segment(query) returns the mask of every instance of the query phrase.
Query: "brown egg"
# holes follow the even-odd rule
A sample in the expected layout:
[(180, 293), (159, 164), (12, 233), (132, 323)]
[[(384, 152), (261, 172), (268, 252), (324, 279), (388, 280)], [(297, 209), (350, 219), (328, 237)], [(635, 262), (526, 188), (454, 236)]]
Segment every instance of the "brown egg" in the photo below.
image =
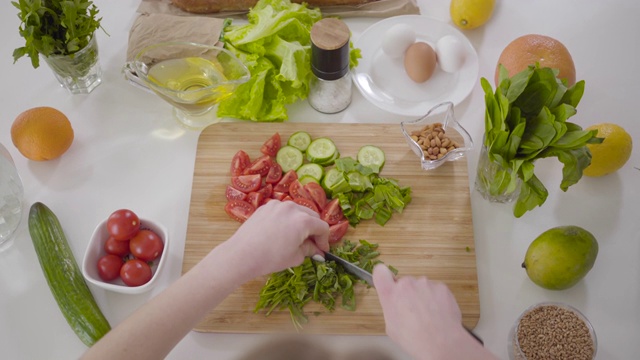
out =
[(426, 43), (422, 42), (416, 42), (407, 49), (405, 53), (404, 62), (405, 71), (412, 80), (418, 83), (422, 83), (428, 80), (433, 74), (435, 70), (437, 61), (436, 57), (436, 53), (432, 47)]

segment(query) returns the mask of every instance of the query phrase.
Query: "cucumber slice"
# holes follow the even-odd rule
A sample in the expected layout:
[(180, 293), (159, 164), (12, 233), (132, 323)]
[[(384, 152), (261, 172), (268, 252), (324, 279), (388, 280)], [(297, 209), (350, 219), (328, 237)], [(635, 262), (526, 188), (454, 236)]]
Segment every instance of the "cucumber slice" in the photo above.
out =
[(303, 131), (299, 131), (291, 135), (288, 140), (287, 145), (292, 146), (298, 149), (303, 152), (307, 150), (311, 142), (311, 136), (307, 133)]
[(327, 193), (331, 196), (338, 193), (350, 192), (351, 188), (343, 172), (335, 168), (333, 168), (326, 172), (321, 184)]
[(329, 161), (336, 155), (337, 149), (333, 141), (327, 138), (319, 138), (312, 141), (308, 147), (306, 151), (308, 161), (314, 163), (324, 163)]
[(320, 163), (318, 164), (325, 167), (333, 165), (338, 158), (340, 158), (340, 153), (337, 149), (333, 157), (326, 161)]
[(309, 163), (303, 165), (298, 168), (296, 172), (297, 172), (298, 178), (301, 178), (305, 176), (311, 176), (316, 179), (316, 182), (319, 182), (324, 174), (324, 170), (322, 166), (314, 163)]
[(310, 175), (304, 175), (297, 180), (303, 185), (305, 185), (310, 182), (314, 182), (319, 184), (319, 182), (317, 179)]
[(304, 158), (302, 152), (298, 149), (292, 146), (283, 146), (278, 152), (276, 156), (276, 162), (281, 166), (284, 173), (288, 172), (290, 170), (296, 170), (302, 165)]
[(385, 162), (385, 155), (383, 151), (379, 148), (371, 145), (367, 145), (362, 147), (359, 151), (357, 155), (357, 159), (359, 163), (372, 169), (375, 173), (379, 173)]

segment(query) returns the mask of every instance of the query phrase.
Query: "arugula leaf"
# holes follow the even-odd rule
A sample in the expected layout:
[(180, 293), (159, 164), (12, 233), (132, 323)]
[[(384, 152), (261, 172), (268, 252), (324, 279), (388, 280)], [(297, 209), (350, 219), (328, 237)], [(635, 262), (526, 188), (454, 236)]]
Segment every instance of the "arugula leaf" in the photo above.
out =
[(89, 0), (69, 0), (53, 1), (31, 0), (11, 1), (13, 6), (19, 10), (18, 16), (21, 21), (19, 28), (19, 33), (25, 40), (25, 46), (15, 49), (13, 53), (14, 63), (22, 57), (27, 56), (31, 59), (32, 67), (39, 68), (39, 54), (48, 57), (54, 55), (71, 55), (87, 46), (97, 29), (101, 27), (100, 23), (102, 19), (97, 17), (99, 11), (93, 2)]
[[(367, 284), (353, 275), (346, 272), (342, 266), (332, 261), (318, 262), (306, 257), (301, 265), (271, 274), (260, 292), (259, 299), (253, 312), (266, 311), (264, 316), (268, 316), (275, 310), (288, 310), (295, 328), (299, 330), (308, 322), (308, 318), (304, 311), (304, 306), (311, 301), (317, 302), (330, 311), (334, 311), (336, 307), (336, 301), (341, 298), (340, 306), (349, 311), (355, 311), (357, 302), (354, 287), (357, 282)], [(372, 271), (374, 266), (381, 262), (378, 258), (380, 254), (377, 250), (378, 246), (361, 239), (357, 244), (346, 239), (342, 245), (331, 248), (331, 252), (349, 261), (370, 272)], [(393, 273), (397, 275), (397, 269), (390, 267)]]

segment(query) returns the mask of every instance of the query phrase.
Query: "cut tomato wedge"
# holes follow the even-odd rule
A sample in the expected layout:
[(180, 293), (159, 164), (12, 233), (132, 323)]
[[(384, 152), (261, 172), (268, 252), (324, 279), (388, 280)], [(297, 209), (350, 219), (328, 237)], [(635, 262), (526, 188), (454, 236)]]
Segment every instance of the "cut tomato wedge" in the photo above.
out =
[(237, 221), (242, 223), (248, 219), (256, 209), (249, 203), (245, 201), (241, 200), (233, 200), (228, 202), (225, 206), (225, 212), (233, 219)]
[(282, 167), (278, 164), (274, 162), (273, 162), (265, 179), (266, 182), (272, 184), (276, 184), (281, 180), (282, 176)]
[(250, 158), (247, 153), (240, 149), (233, 157), (231, 163), (231, 176), (237, 176), (242, 175), (244, 171), (251, 163)]
[(273, 199), (281, 201), (287, 196), (289, 196), (286, 193), (274, 191), (271, 196)]
[(262, 203), (264, 199), (264, 195), (262, 193), (258, 192), (252, 192), (247, 195), (247, 200), (245, 200), (253, 206), (253, 207), (257, 209)]
[(327, 197), (325, 192), (321, 185), (314, 182), (310, 182), (304, 185), (304, 189), (308, 192), (316, 204), (319, 210), (323, 210), (327, 203)]
[(263, 155), (255, 160), (244, 170), (243, 175), (249, 175), (258, 174), (262, 177), (266, 177), (273, 162), (272, 160), (268, 155)]
[(273, 186), (271, 184), (267, 184), (260, 189), (255, 192), (257, 192), (262, 194), (264, 198), (270, 198), (272, 195), (273, 190)]
[(311, 200), (304, 198), (293, 198), (293, 201), (297, 204), (308, 208), (312, 210), (317, 213), (319, 213), (319, 212), (314, 202)]
[(294, 180), (297, 180), (297, 174), (295, 170), (291, 170), (286, 173), (278, 183), (274, 187), (274, 191), (283, 193), (287, 193), (289, 192), (289, 188), (291, 184)]
[(228, 201), (237, 200), (245, 200), (247, 196), (245, 193), (229, 185), (228, 184), (225, 195)]
[(281, 139), (280, 134), (276, 132), (274, 135), (263, 144), (260, 151), (264, 154), (270, 156), (270, 157), (274, 157), (276, 156), (278, 151), (281, 147)]
[(329, 231), (329, 243), (332, 244), (337, 242), (341, 240), (342, 238), (346, 233), (349, 227), (349, 222), (346, 220), (342, 220), (337, 223), (337, 224), (330, 226)]
[(261, 177), (258, 173), (253, 175), (244, 175), (236, 176), (232, 177), (231, 182), (231, 186), (238, 190), (247, 194), (251, 192), (259, 189), (261, 185)]
[(307, 190), (306, 191), (304, 187), (296, 178), (291, 184), (289, 188), (289, 192), (290, 196), (294, 199), (299, 198), (303, 198), (309, 200), (313, 202), (313, 199)]
[(337, 198), (329, 202), (326, 206), (321, 213), (321, 218), (330, 225), (334, 225), (344, 218), (344, 216), (338, 200)]

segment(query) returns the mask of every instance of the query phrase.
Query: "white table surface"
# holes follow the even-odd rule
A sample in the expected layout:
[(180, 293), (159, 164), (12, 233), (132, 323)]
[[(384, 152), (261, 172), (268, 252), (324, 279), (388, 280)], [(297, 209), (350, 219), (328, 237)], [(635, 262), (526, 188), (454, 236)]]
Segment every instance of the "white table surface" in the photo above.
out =
[[(0, 140), (12, 153), (25, 187), (25, 211), (13, 246), (0, 253), (0, 359), (76, 359), (86, 349), (70, 329), (59, 310), (44, 279), (27, 230), (27, 211), (31, 203), (41, 200), (58, 215), (77, 260), (81, 260), (93, 228), (117, 208), (131, 208), (143, 217), (156, 219), (167, 227), (172, 241), (165, 253), (170, 257), (155, 289), (143, 295), (122, 295), (90, 287), (107, 318), (113, 326), (180, 276), (181, 270), (198, 133), (182, 130), (173, 119), (170, 106), (151, 94), (140, 91), (124, 81), (121, 72), (127, 45), (127, 37), (139, 0), (114, 1), (96, 0), (108, 36), (98, 31), (104, 81), (92, 94), (72, 96), (59, 87), (46, 63), (34, 71), (26, 58), (13, 65), (12, 50), (24, 44), (18, 34), (16, 11), (7, 0), (0, 3), (0, 32), (4, 34), (0, 49), (0, 78), (2, 82), (0, 101)], [(623, 126), (637, 142), (630, 160), (619, 172), (602, 178), (584, 178), (566, 193), (560, 191), (561, 165), (555, 160), (538, 161), (535, 171), (550, 191), (547, 203), (517, 220), (512, 215), (511, 206), (488, 203), (472, 190), (479, 147), (470, 154), (468, 164), (471, 191), (481, 310), (481, 318), (475, 331), (484, 339), (485, 345), (502, 359), (507, 359), (507, 335), (516, 318), (526, 307), (541, 301), (560, 301), (573, 305), (586, 314), (598, 334), (598, 359), (633, 359), (640, 353), (640, 170), (640, 124), (638, 110), (640, 48), (637, 44), (640, 31), (640, 3), (633, 1), (540, 0), (536, 1), (498, 1), (492, 20), (482, 28), (465, 32), (479, 54), (481, 76), (493, 79), (495, 64), (503, 47), (521, 34), (542, 33), (563, 41), (574, 57), (578, 79), (586, 80), (586, 91), (574, 120), (584, 126), (611, 121)], [(533, 284), (520, 266), (529, 243), (544, 230), (559, 225), (579, 225), (589, 230), (599, 239), (600, 251), (594, 267), (585, 279), (567, 291), (547, 291)], [(47, 162), (27, 161), (10, 142), (10, 126), (18, 113), (35, 106), (53, 106), (68, 115), (75, 131), (74, 144), (62, 158)], [(202, 358), (231, 360), (261, 339), (258, 335), (205, 334), (192, 332), (168, 356), (172, 359)], [(350, 107), (338, 115), (321, 115), (304, 102), (290, 106), (290, 122), (321, 122), (396, 123), (407, 118), (380, 111), (356, 92)], [(469, 97), (455, 109), (457, 117), (478, 143), (483, 133), (484, 97), (478, 84)], [(386, 336), (335, 336), (328, 339), (335, 347), (381, 346), (405, 358)], [(422, 14), (450, 23), (447, 0), (419, 1)], [(378, 19), (346, 19), (355, 39)]]

